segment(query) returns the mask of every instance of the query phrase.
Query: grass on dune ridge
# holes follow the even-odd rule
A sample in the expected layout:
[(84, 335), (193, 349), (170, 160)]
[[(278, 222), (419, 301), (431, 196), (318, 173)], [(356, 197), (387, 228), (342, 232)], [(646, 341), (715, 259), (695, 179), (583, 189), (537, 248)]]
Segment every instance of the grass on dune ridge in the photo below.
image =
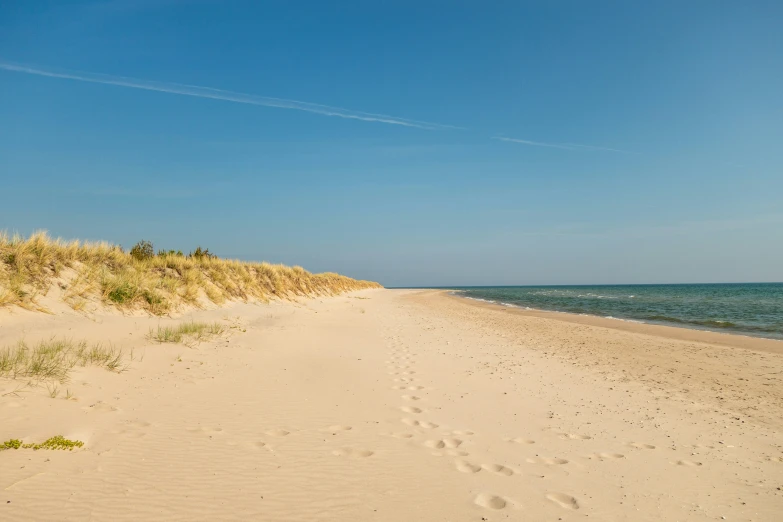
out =
[(76, 310), (82, 309), (91, 298), (100, 298), (104, 303), (123, 308), (142, 309), (156, 315), (162, 315), (183, 305), (198, 306), (207, 300), (219, 305), (227, 300), (248, 300), (338, 294), (346, 291), (380, 287), (378, 283), (357, 280), (334, 273), (313, 274), (298, 266), (293, 267), (277, 264), (247, 262), (219, 258), (211, 254), (200, 255), (201, 249), (187, 256), (171, 251), (140, 258), (124, 251), (121, 247), (104, 242), (85, 242), (54, 239), (40, 230), (27, 238), (0, 232), (0, 306), (16, 305), (30, 309), (43, 309), (37, 302), (38, 297), (47, 293), (56, 282), (60, 285), (63, 300)]

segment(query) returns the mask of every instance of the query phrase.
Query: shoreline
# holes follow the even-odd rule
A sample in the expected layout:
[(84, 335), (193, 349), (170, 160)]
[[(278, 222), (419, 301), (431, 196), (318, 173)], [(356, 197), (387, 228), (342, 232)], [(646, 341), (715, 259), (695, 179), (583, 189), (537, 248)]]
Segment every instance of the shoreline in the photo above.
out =
[(688, 402), (697, 401), (703, 406), (732, 418), (748, 419), (778, 429), (783, 429), (783, 390), (776, 389), (781, 383), (779, 368), (783, 361), (783, 349), (771, 340), (663, 326), (630, 323), (595, 317), (520, 310), (458, 297), (443, 290), (408, 292), (403, 299), (439, 313), (444, 313), (503, 337), (507, 344), (514, 347), (514, 354), (539, 353), (580, 367), (598, 371), (612, 381), (632, 382), (674, 400)]
[(440, 292), (451, 298), (467, 302), (476, 306), (527, 316), (545, 318), (579, 324), (603, 327), (686, 341), (702, 342), (716, 345), (741, 348), (779, 354), (783, 354), (783, 340), (731, 332), (725, 332), (686, 326), (674, 326), (645, 322), (640, 320), (609, 317), (587, 314), (578, 314), (562, 311), (537, 309), (515, 305), (499, 303), (454, 293), (456, 290), (436, 289), (427, 289), (436, 292)]

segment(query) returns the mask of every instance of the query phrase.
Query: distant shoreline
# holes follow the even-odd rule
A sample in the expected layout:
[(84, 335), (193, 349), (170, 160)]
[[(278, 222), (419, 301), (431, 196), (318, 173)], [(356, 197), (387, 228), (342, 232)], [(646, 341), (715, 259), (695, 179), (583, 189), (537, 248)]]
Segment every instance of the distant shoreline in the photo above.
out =
[(521, 307), (483, 301), (456, 294), (450, 289), (429, 289), (456, 301), (472, 306), (531, 317), (537, 317), (585, 325), (596, 326), (672, 339), (706, 343), (716, 345), (742, 348), (778, 354), (783, 354), (783, 341), (770, 338), (693, 328), (686, 326), (673, 326), (605, 317), (588, 314), (577, 314), (552, 310), (526, 309)]
[(509, 286), (431, 288), (435, 290), (449, 291), (470, 299), (533, 311), (540, 311), (597, 317), (627, 322), (671, 327), (783, 341), (783, 283), (730, 283), (704, 284), (614, 285)]

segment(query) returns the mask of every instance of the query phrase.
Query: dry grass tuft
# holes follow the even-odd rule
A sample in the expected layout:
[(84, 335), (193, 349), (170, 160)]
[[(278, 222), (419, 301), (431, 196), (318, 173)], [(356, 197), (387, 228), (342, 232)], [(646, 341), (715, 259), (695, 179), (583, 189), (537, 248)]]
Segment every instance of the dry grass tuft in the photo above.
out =
[(184, 305), (195, 306), (208, 302), (220, 304), (228, 300), (268, 300), (272, 298), (292, 298), (300, 296), (332, 295), (352, 290), (380, 287), (377, 283), (356, 280), (334, 273), (313, 274), (300, 267), (245, 262), (218, 258), (206, 250), (197, 249), (188, 256), (172, 251), (160, 252), (155, 256), (126, 253), (121, 247), (104, 242), (86, 243), (51, 238), (44, 232), (36, 232), (27, 238), (0, 233), (0, 306), (15, 305), (30, 309), (41, 309), (35, 300), (49, 291), (57, 278), (67, 275), (67, 281), (61, 284), (63, 300), (75, 309), (82, 310), (91, 298), (100, 298), (104, 303), (124, 309), (143, 309), (154, 315), (163, 315)]
[[(67, 383), (72, 369), (76, 366), (99, 366), (115, 372), (125, 370), (123, 352), (113, 347), (99, 344), (88, 346), (86, 341), (74, 342), (70, 340), (62, 340), (50, 339), (31, 346), (20, 340), (16, 345), (0, 349), (0, 377), (15, 379), (22, 378), (39, 382), (47, 381), (52, 382)], [(58, 389), (55, 385), (50, 390), (50, 395), (56, 396)]]
[(181, 343), (185, 340), (189, 342), (194, 341), (199, 342), (213, 336), (222, 334), (225, 330), (225, 327), (218, 323), (186, 322), (177, 326), (163, 327), (158, 326), (157, 330), (150, 329), (149, 338), (158, 342)]

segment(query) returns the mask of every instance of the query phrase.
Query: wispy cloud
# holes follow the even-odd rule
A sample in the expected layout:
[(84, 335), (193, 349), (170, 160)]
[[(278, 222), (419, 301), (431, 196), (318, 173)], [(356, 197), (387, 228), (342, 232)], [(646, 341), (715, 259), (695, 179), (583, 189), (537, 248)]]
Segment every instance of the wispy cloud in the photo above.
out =
[(580, 150), (603, 151), (616, 152), (620, 153), (631, 154), (631, 152), (613, 148), (588, 145), (569, 143), (548, 143), (529, 140), (503, 137), (493, 137), (493, 139), (508, 142), (518, 143), (524, 145), (554, 148), (568, 150)]
[(0, 61), (0, 69), (34, 75), (125, 87), (153, 91), (234, 102), (260, 106), (297, 110), (328, 116), (365, 121), (383, 123), (430, 130), (447, 129), (460, 129), (460, 127), (373, 113), (302, 101), (247, 94), (200, 86), (163, 82), (88, 72), (60, 71)]

